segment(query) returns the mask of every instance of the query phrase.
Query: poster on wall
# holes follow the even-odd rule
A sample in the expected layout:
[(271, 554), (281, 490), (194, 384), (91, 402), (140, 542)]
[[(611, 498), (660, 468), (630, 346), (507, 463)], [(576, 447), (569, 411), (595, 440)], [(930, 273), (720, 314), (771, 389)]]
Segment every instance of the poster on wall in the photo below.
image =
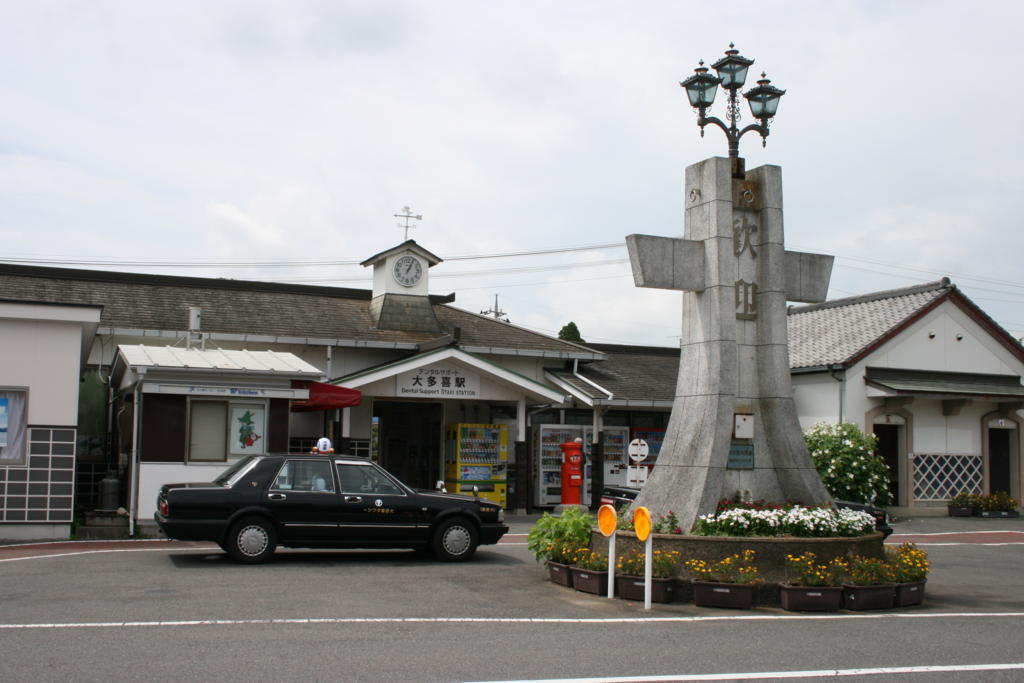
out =
[(266, 409), (264, 405), (246, 405), (232, 404), (231, 409), (230, 442), (230, 453), (236, 455), (265, 454), (265, 417)]
[(8, 444), (8, 398), (2, 397), (0, 400), (0, 447), (6, 447)]

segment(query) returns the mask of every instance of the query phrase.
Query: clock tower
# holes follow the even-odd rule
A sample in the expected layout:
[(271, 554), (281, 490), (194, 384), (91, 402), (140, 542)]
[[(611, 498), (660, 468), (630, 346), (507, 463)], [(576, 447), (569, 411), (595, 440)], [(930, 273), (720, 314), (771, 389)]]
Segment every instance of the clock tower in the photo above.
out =
[(372, 256), (361, 263), (364, 267), (373, 266), (373, 291), (370, 312), (378, 329), (435, 332), (440, 331), (428, 294), (428, 269), (443, 260), (421, 247), (413, 240), (407, 240), (400, 245)]

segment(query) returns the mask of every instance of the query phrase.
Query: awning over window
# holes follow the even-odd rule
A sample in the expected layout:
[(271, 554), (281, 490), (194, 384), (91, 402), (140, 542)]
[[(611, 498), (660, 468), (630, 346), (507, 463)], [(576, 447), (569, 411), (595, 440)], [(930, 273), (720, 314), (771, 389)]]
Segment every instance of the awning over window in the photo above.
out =
[(347, 407), (358, 406), (361, 402), (361, 392), (358, 390), (310, 380), (292, 380), (292, 388), (306, 388), (310, 391), (308, 400), (292, 401), (291, 406), (291, 412), (304, 412), (332, 410)]
[(867, 368), (864, 380), (868, 385), (894, 395), (917, 395), (934, 396), (938, 398), (973, 398), (994, 400), (1007, 399), (1024, 399), (1024, 387), (1019, 376), (986, 374), (910, 370), (879, 368)]

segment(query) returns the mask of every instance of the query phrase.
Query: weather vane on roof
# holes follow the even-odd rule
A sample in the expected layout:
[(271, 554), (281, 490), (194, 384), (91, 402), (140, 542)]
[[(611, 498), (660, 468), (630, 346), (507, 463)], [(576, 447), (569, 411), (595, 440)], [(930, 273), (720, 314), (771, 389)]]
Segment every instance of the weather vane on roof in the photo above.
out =
[(408, 229), (415, 226), (410, 226), (409, 221), (411, 219), (422, 220), (422, 215), (415, 215), (411, 213), (411, 208), (405, 205), (402, 209), (404, 213), (400, 214), (393, 214), (393, 217), (405, 219), (404, 225), (398, 223), (398, 227), (404, 228), (405, 232), (404, 241), (408, 241)]

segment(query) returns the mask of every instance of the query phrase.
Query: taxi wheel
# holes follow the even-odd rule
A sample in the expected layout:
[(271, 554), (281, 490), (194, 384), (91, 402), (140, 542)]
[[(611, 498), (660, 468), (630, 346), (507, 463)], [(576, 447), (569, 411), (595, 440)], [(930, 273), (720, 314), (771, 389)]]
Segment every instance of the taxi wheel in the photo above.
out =
[(478, 535), (475, 527), (469, 520), (462, 518), (454, 518), (442, 522), (435, 532), (433, 537), (432, 548), (435, 558), (442, 561), (453, 562), (469, 560), (473, 555), (478, 543)]
[(225, 544), (227, 552), (234, 560), (245, 563), (262, 563), (270, 559), (276, 546), (276, 533), (272, 524), (266, 520), (258, 517), (244, 518), (236, 523), (230, 531)]

